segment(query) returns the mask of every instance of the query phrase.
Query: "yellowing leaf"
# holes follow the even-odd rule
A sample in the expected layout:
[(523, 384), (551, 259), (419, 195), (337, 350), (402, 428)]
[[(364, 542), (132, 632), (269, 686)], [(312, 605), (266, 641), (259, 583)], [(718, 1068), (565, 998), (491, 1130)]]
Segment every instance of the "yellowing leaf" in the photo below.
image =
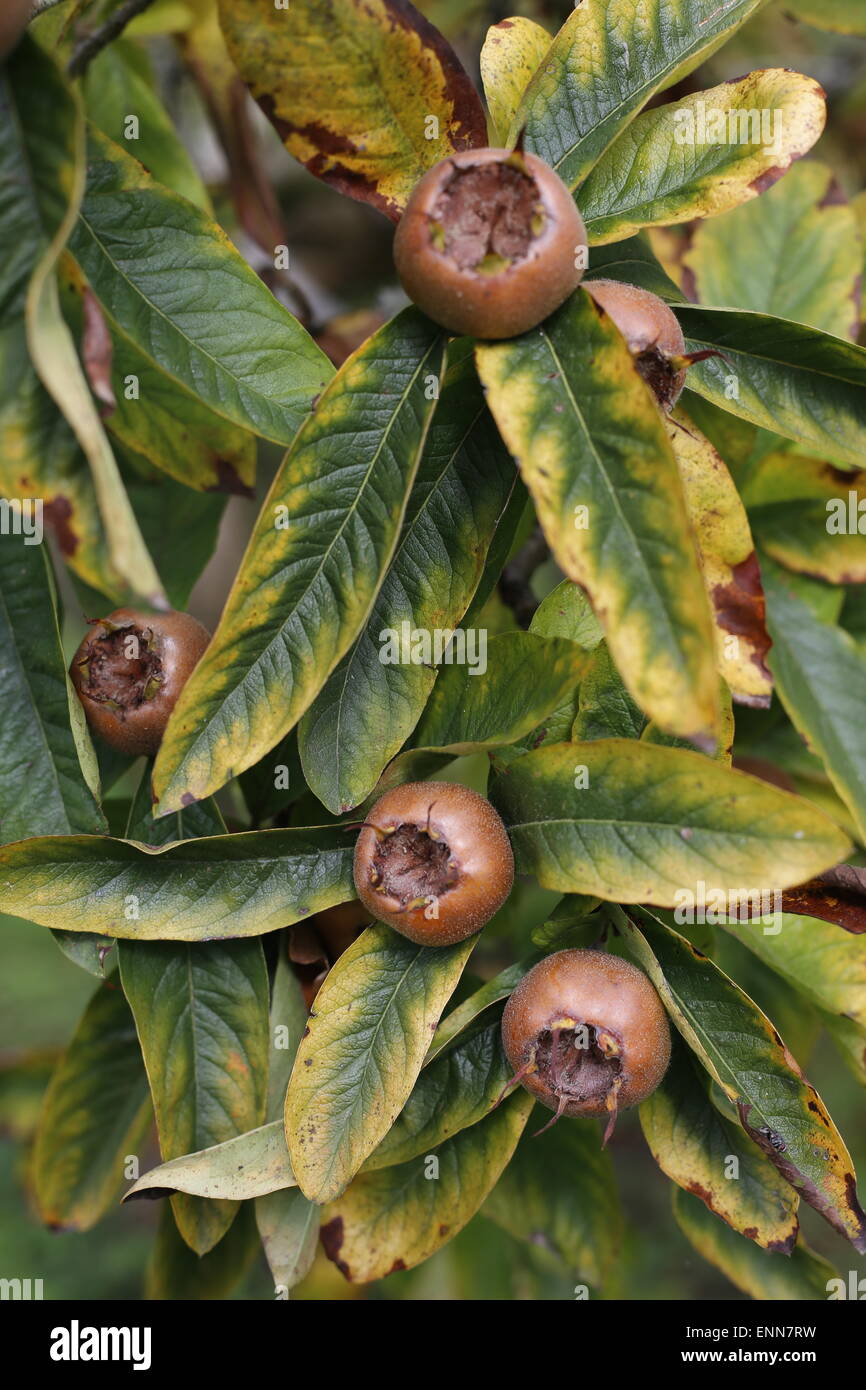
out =
[(229, 50), (244, 80), (290, 150), (311, 172), (349, 196), (372, 204), (397, 221), (415, 184), (428, 169), (454, 151), (487, 144), (486, 121), (477, 93), (447, 41), (420, 13), (400, 0), (308, 0), (278, 9), (259, 0), (220, 0), (220, 17)]
[(770, 702), (773, 680), (765, 659), (771, 643), (765, 625), (765, 604), (759, 569), (746, 511), (727, 468), (719, 454), (679, 407), (670, 416), (669, 439), (679, 466), (688, 511), (697, 539), (704, 580), (715, 619), (718, 668), (738, 702), (765, 708)]
[(684, 222), (721, 213), (755, 197), (773, 184), (794, 160), (806, 153), (821, 135), (826, 117), (824, 92), (814, 79), (782, 69), (759, 70), (735, 82), (729, 81), (666, 106), (646, 111), (631, 123), (599, 161), (578, 195), (591, 245), (621, 240), (643, 227)]
[(488, 29), (480, 57), (481, 74), (490, 115), (496, 131), (496, 139), (504, 143), (530, 79), (539, 67), (552, 42), (552, 37), (544, 27), (532, 20), (521, 16), (515, 16), (503, 20)]

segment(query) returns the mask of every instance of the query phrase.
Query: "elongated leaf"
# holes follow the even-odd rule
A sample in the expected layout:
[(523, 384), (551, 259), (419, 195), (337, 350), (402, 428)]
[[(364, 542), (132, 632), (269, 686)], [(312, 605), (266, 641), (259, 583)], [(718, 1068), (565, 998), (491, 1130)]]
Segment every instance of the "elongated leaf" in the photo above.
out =
[(833, 583), (866, 583), (866, 485), (866, 470), (844, 475), (827, 462), (802, 457), (791, 452), (777, 452), (763, 457), (751, 473), (743, 493), (760, 547), (786, 568)]
[(768, 625), (774, 643), (771, 662), (781, 700), (795, 727), (813, 751), (819, 755), (833, 785), (853, 815), (861, 838), (866, 838), (866, 727), (862, 715), (862, 698), (866, 683), (866, 653), (846, 632), (832, 624), (820, 621), (790, 586), (783, 572), (770, 562), (764, 564), (764, 578), (768, 601)]
[[(321, 801), (336, 814), (358, 804), (369, 794), (382, 771), (410, 735), (437, 679), (432, 635), (439, 631), (443, 645), (462, 618), (477, 585), (498, 523), (515, 488), (516, 471), (488, 411), (470, 359), (464, 359), (449, 368), (409, 501), (399, 544), (362, 634), (315, 700), (299, 727), (299, 745), (307, 782)], [(430, 634), (430, 653), (417, 648), (417, 660), (412, 660), (412, 637), (417, 644)], [(388, 660), (395, 637), (400, 644), (399, 662)]]
[(826, 117), (824, 91), (814, 79), (783, 69), (765, 69), (638, 115), (599, 160), (580, 191), (580, 205), (590, 244), (622, 240), (645, 226), (675, 224), (726, 212), (757, 196), (780, 177), (791, 163), (807, 152), (821, 135)]
[(866, 1031), (866, 935), (853, 936), (834, 925), (808, 916), (796, 916), (786, 912), (780, 919), (779, 932), (766, 932), (758, 923), (724, 922), (724, 927), (772, 969), (791, 983), (799, 994), (810, 1000), (831, 1016), (838, 1015)]
[(497, 134), (494, 144), (504, 144), (530, 80), (539, 68), (552, 42), (552, 36), (543, 26), (528, 18), (516, 16), (502, 20), (488, 29), (480, 55), (480, 69), (489, 113)]
[(594, 1285), (601, 1284), (618, 1251), (624, 1226), (610, 1154), (600, 1147), (598, 1126), (583, 1120), (560, 1125), (542, 1137), (523, 1135), (511, 1160), (484, 1205), (483, 1212), (511, 1234), (548, 1253), (567, 1268), (570, 1275)]
[(866, 1250), (866, 1219), (857, 1199), (854, 1169), (845, 1144), (816, 1091), (805, 1079), (772, 1024), (737, 985), (687, 941), (643, 909), (630, 921), (623, 922), (627, 945), (652, 979), (679, 1031), (738, 1110), (741, 1125), (793, 1188), (860, 1251)]
[[(84, 115), (78, 94), (66, 86), (53, 60), (27, 37), (4, 70), (1, 116), (12, 167), (11, 202), (3, 211), (4, 230), (18, 238), (20, 261), (14, 258), (11, 291), (16, 299), (26, 293), (26, 328), (28, 352), (42, 384), (64, 416), (88, 460), (113, 568), (137, 594), (158, 603), (163, 599), (161, 585), (119, 477), (118, 468), (99, 417), (71, 335), (60, 311), (56, 274), (58, 261), (73, 229), (86, 185)], [(16, 285), (15, 269), (22, 274)]]
[(166, 940), (199, 942), (263, 934), (352, 897), (352, 847), (343, 830), (329, 828), (316, 830), (277, 830), (203, 838), (155, 850), (103, 836), (61, 836), (32, 839), (0, 850), (0, 910), (43, 924), (75, 932), (97, 931), (113, 937), (142, 941)]
[[(272, 440), (288, 444), (314, 400), (332, 374), (330, 364), (302, 327), (283, 309), (232, 246), (224, 232), (200, 210), (154, 181), (132, 157), (93, 128), (88, 142), (88, 187), (68, 249), (97, 297), (112, 329), (129, 337), (164, 374), (192, 392), (217, 415)], [(138, 228), (134, 243), (129, 242), (129, 225)]]
[(443, 1143), (433, 1157), (418, 1157), (405, 1164), (359, 1175), (339, 1200), (326, 1207), (321, 1235), (326, 1253), (350, 1282), (365, 1283), (419, 1264), (460, 1231), (480, 1207), (510, 1159), (532, 1107), (531, 1097), (521, 1090), (483, 1120)]
[(691, 351), (718, 350), (723, 356), (695, 365), (689, 371), (689, 387), (716, 405), (760, 427), (803, 444), (818, 456), (851, 468), (860, 468), (863, 461), (862, 443), (866, 420), (866, 350), (803, 325), (752, 312), (673, 304)]
[(295, 1186), (296, 1182), (287, 1150), (283, 1121), (274, 1121), (210, 1147), (169, 1160), (148, 1171), (132, 1185), (124, 1195), (124, 1201), (157, 1198), (173, 1193), (183, 1193), (216, 1201), (245, 1201)]
[[(107, 826), (94, 798), (95, 760), (77, 699), (69, 688), (46, 551), (36, 538), (5, 534), (0, 539), (0, 757), (4, 771), (0, 785), (0, 840), (7, 842), (48, 833), (102, 832)], [(31, 512), (31, 524), (38, 518)]]
[(220, 0), (219, 13), (229, 50), (243, 78), (289, 149), (310, 171), (344, 193), (375, 206), (397, 221), (415, 184), (425, 171), (454, 150), (487, 145), (485, 117), (473, 85), (447, 41), (407, 0), (367, 0), (362, 6), (350, 0), (305, 0), (305, 4), (276, 8), (248, 0)]
[(371, 338), (342, 368), (299, 433), (272, 485), (215, 635), (174, 709), (153, 773), (161, 814), (209, 793), (258, 760), (294, 726), (363, 627), (393, 554), (435, 402), (434, 385), (442, 368), (443, 334), (416, 310), (409, 308)]
[(466, 1031), (454, 1045), (421, 1071), (410, 1096), (391, 1128), (364, 1164), (363, 1171), (400, 1164), (436, 1148), (444, 1141), (486, 1116), (500, 1098), (512, 1073), (501, 1042), (501, 1011)]
[(375, 923), (352, 944), (329, 973), (315, 1001), (308, 1030), (300, 1045), (286, 1099), (285, 1124), (291, 1162), (301, 1190), (314, 1201), (325, 1202), (339, 1195), (390, 1128), (410, 1094), (441, 1013), (455, 987), (475, 943), (475, 938), (445, 948), (424, 948), (411, 943), (388, 927)]
[[(766, 313), (807, 324), (840, 337), (857, 337), (860, 314), (859, 282), (864, 264), (855, 213), (847, 203), (831, 169), (816, 161), (804, 161), (789, 169), (785, 178), (760, 199), (698, 226), (683, 260), (693, 279), (696, 296), (702, 303), (729, 305)], [(759, 244), (771, 255), (775, 271), (771, 277), (761, 272), (761, 258), (742, 253), (742, 247)]]
[(715, 620), (717, 664), (735, 699), (744, 704), (766, 708), (772, 696), (772, 676), (766, 661), (770, 640), (766, 627), (766, 608), (758, 562), (745, 509), (723, 459), (680, 407), (670, 415), (669, 439), (679, 467), (688, 511), (697, 539), (704, 580)]
[(84, 88), (87, 115), (109, 139), (122, 146), (127, 142), (130, 153), (161, 183), (192, 202), (208, 214), (212, 211), (210, 199), (198, 172), (151, 83), (139, 71), (139, 51), (126, 40), (112, 43), (97, 54), (86, 70)]
[(783, 1301), (824, 1301), (836, 1276), (835, 1269), (800, 1239), (788, 1258), (781, 1258), (739, 1235), (714, 1216), (696, 1197), (675, 1188), (672, 1192), (674, 1214), (679, 1225), (700, 1255), (721, 1270), (736, 1287), (756, 1300)]
[(532, 618), (529, 630), (542, 636), (566, 638), (577, 643), (588, 652), (597, 648), (602, 639), (602, 630), (585, 593), (578, 585), (565, 579), (544, 598)]
[(420, 747), (443, 748), (455, 753), (469, 753), (519, 741), (573, 693), (588, 665), (586, 653), (574, 642), (564, 638), (545, 637), (529, 632), (511, 632), (492, 637), (486, 648), (486, 671), (480, 666), (454, 665), (442, 671), (412, 740)]
[(683, 891), (722, 890), (739, 903), (749, 884), (753, 893), (797, 883), (810, 876), (816, 863), (827, 869), (845, 855), (845, 837), (830, 820), (808, 802), (692, 752), (617, 738), (586, 743), (548, 745), (513, 761), (497, 775), (490, 794), (508, 826), (519, 872), (532, 872), (543, 886), (565, 892), (587, 893), (618, 901), (678, 906)]
[(668, 1177), (686, 1191), (692, 1193), (728, 1225), (763, 1248), (789, 1255), (795, 1244), (799, 1230), (797, 1194), (740, 1127), (720, 1113), (711, 1099), (707, 1075), (699, 1070), (685, 1045), (676, 1040), (671, 1062), (660, 1087), (640, 1106), (640, 1121), (653, 1157)]
[(53, 1074), (43, 1102), (32, 1161), (31, 1174), (39, 1216), (49, 1227), (88, 1231), (112, 1205), (123, 1183), (125, 1160), (136, 1153), (152, 1116), (147, 1080), (132, 1015), (116, 978), (100, 986), (88, 1005), (69, 1046)]
[[(123, 943), (119, 948), (121, 980), (135, 1017), (155, 1109), (162, 1156), (167, 1160), (246, 1132), (264, 1121), (267, 1093), (268, 979), (261, 943), (253, 941), (188, 945), (169, 943)], [(238, 1211), (234, 1203), (203, 1202), (178, 1195), (172, 1198), (175, 1220), (186, 1243), (201, 1256), (221, 1239)]]
[(156, 1241), (144, 1279), (144, 1298), (153, 1301), (209, 1301), (226, 1299), (244, 1277), (260, 1249), (251, 1208), (242, 1207), (235, 1222), (215, 1248), (200, 1257), (191, 1250), (179, 1233), (170, 1207), (162, 1212)]
[(571, 189), (576, 189), (618, 134), (655, 92), (665, 86), (669, 78), (736, 28), (761, 6), (764, 0), (735, 0), (720, 6), (717, 0), (652, 0), (649, 8), (635, 6), (631, 0), (583, 0), (557, 34), (544, 65), (530, 84), (512, 128), (511, 139), (523, 128), (525, 147), (547, 160)]
[(258, 1230), (273, 1279), (277, 1298), (286, 1298), (290, 1290), (303, 1280), (312, 1266), (317, 1252), (320, 1228), (320, 1208), (306, 1198), (299, 1189), (295, 1188), (258, 1197), (256, 1204), (256, 1218)]
[(606, 643), (602, 642), (593, 651), (592, 662), (581, 682), (578, 694), (578, 711), (567, 739), (577, 742), (608, 738), (640, 738), (648, 723), (647, 718), (630, 697), (615, 667)]
[(786, 5), (787, 12), (819, 28), (845, 34), (866, 35), (866, 16), (858, 0), (790, 0)]
[(508, 997), (519, 982), (539, 957), (534, 955), (528, 959), (509, 966), (474, 992), (444, 1018), (435, 1031), (424, 1065), (429, 1065), (457, 1036), (465, 1031), (481, 1013)]
[(553, 555), (566, 575), (586, 588), (625, 683), (641, 708), (672, 733), (710, 738), (719, 731), (718, 684), (714, 668), (712, 627), (676, 466), (659, 412), (618, 331), (581, 289), (543, 327), (519, 339), (477, 348), (479, 370), (494, 416), (530, 490)]

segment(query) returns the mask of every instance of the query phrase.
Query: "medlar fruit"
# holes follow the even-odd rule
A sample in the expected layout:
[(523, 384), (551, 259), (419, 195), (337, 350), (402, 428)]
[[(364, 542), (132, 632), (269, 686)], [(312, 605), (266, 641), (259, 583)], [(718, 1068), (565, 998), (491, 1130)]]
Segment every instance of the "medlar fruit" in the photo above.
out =
[(503, 1013), (502, 1036), (506, 1053), (521, 1085), (557, 1116), (609, 1116), (605, 1142), (612, 1131), (618, 1110), (643, 1102), (661, 1082), (670, 1060), (671, 1040), (667, 1014), (649, 979), (631, 963), (597, 950), (569, 949), (550, 955), (533, 967), (510, 996)]
[(82, 703), (91, 729), (113, 748), (128, 755), (155, 755), (170, 715), (185, 684), (209, 642), (210, 634), (193, 616), (182, 612), (151, 614), (130, 608), (118, 608), (105, 619), (94, 620), (72, 661), (69, 674)]
[(514, 867), (511, 847), (503, 823), (487, 799), (461, 784), (440, 782), (407, 783), (388, 792), (373, 806), (360, 832), (354, 855), (354, 880), (359, 897), (376, 919), (386, 922), (410, 940), (428, 946), (447, 946), (474, 934), (491, 918), (508, 896), (513, 883)]
[(452, 332), (489, 340), (510, 337), (533, 328), (557, 308), (577, 286), (583, 274), (583, 258), (577, 253), (587, 244), (584, 223), (568, 189), (553, 170), (535, 155), (491, 148), (455, 152), (426, 173), (415, 187), (396, 231), (394, 253), (397, 272), (407, 294), (429, 317)]
[(640, 374), (653, 391), (659, 403), (667, 413), (673, 408), (685, 384), (687, 367), (705, 354), (687, 355), (685, 340), (677, 318), (671, 309), (657, 296), (639, 287), (608, 279), (595, 279), (584, 282), (583, 287), (610, 317), (625, 339)]

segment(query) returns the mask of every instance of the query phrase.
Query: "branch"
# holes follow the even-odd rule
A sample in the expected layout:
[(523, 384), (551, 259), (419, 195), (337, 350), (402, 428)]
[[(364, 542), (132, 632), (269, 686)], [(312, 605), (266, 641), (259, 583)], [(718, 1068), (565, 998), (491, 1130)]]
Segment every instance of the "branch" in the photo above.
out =
[(529, 627), (532, 618), (540, 603), (530, 584), (531, 577), (549, 556), (549, 548), (540, 527), (536, 528), (518, 553), (502, 572), (498, 586), (501, 598), (512, 611), (519, 626), (525, 629)]
[(84, 38), (76, 47), (68, 64), (67, 73), (70, 78), (81, 77), (93, 59), (109, 44), (121, 35), (131, 20), (149, 8), (155, 0), (125, 0), (105, 23), (98, 29)]

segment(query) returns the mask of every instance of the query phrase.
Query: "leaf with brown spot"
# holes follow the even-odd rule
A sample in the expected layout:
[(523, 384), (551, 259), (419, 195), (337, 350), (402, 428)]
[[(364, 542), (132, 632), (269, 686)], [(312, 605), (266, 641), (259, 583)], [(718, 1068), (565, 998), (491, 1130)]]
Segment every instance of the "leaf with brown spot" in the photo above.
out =
[(866, 469), (850, 473), (834, 468), (831, 463), (789, 451), (777, 451), (766, 456), (751, 471), (742, 493), (759, 546), (786, 568), (829, 583), (842, 584), (866, 582)]
[[(485, 1200), (511, 1158), (534, 1103), (531, 1097), (520, 1089), (492, 1113), (439, 1146), (434, 1155), (422, 1155), (403, 1164), (360, 1174), (338, 1200), (326, 1207), (321, 1235), (325, 1252), (350, 1282), (367, 1283), (401, 1269), (411, 1269), (425, 1260), (463, 1228)], [(430, 1177), (431, 1156), (438, 1162), (437, 1177)]]
[(696, 535), (704, 580), (715, 620), (717, 665), (737, 702), (758, 707), (769, 706), (772, 690), (772, 676), (765, 661), (771, 642), (766, 628), (764, 596), (747, 514), (728, 469), (717, 451), (680, 407), (675, 408), (669, 420), (669, 439), (680, 470), (687, 510)]
[(656, 915), (641, 907), (617, 918), (628, 948), (656, 986), (672, 1020), (707, 1071), (737, 1108), (743, 1128), (788, 1183), (861, 1253), (866, 1252), (866, 1216), (858, 1200), (853, 1163), (842, 1138), (814, 1088), (803, 1077), (769, 1019), (738, 986), (706, 957), (699, 957), (684, 938), (666, 926)]
[(373, 205), (397, 222), (416, 183), (428, 169), (454, 151), (487, 145), (486, 121), (478, 95), (452, 48), (433, 25), (405, 0), (309, 0), (282, 10), (255, 0), (219, 0), (220, 19), (230, 52), (247, 85), (291, 152), (312, 173), (350, 197)]
[(488, 29), (480, 56), (481, 74), (490, 115), (496, 131), (495, 143), (505, 144), (511, 127), (529, 82), (540, 66), (553, 41), (551, 34), (540, 24), (526, 17), (515, 16), (503, 20)]

